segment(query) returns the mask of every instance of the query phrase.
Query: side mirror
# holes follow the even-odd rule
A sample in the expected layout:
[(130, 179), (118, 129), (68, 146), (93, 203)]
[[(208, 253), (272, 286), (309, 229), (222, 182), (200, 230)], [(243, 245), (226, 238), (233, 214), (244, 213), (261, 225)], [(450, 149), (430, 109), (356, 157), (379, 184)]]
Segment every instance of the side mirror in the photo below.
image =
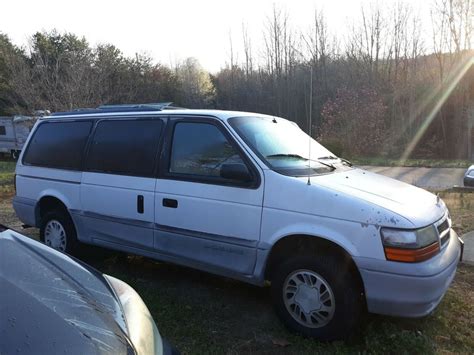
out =
[(252, 181), (252, 176), (247, 168), (246, 164), (232, 163), (230, 164), (222, 164), (220, 171), (220, 176), (226, 179), (244, 182), (248, 182)]

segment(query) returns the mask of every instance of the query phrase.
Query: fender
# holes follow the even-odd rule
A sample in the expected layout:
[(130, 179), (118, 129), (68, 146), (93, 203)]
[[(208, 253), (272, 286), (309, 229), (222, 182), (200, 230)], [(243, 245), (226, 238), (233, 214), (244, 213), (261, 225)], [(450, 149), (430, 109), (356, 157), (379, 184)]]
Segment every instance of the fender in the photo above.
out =
[(380, 237), (380, 227), (376, 225), (342, 219), (312, 215), (284, 210), (268, 208), (264, 208), (262, 222), (261, 241), (262, 245), (262, 249), (270, 249), (282, 238), (292, 235), (304, 235), (322, 238), (332, 242), (339, 246), (353, 257), (357, 257), (362, 256), (385, 260), (385, 256)]
[(359, 253), (356, 247), (351, 241), (351, 240), (336, 230), (323, 226), (319, 226), (312, 224), (299, 223), (297, 224), (289, 225), (275, 232), (270, 238), (269, 244), (271, 245), (270, 249), (282, 239), (288, 237), (298, 235), (318, 238), (327, 240), (337, 245), (347, 252), (350, 256), (358, 256)]
[[(297, 236), (313, 237), (331, 242), (338, 246), (348, 254), (352, 258), (372, 252), (384, 260), (384, 253), (380, 243), (380, 248), (377, 247), (379, 243), (373, 243), (373, 235), (379, 240), (379, 230), (374, 226), (361, 227), (360, 223), (346, 221), (328, 218), (320, 218), (313, 216), (299, 216), (299, 219), (309, 219), (298, 223), (285, 224), (286, 217), (281, 216), (281, 212), (289, 213), (286, 211), (278, 211), (279, 216), (275, 220), (280, 222), (278, 228), (273, 229), (268, 240), (259, 242), (257, 261), (254, 274), (254, 284), (263, 285), (265, 280), (265, 274), (270, 256), (274, 246), (281, 240), (288, 237)], [(267, 224), (262, 227), (267, 231), (271, 229)], [(362, 234), (356, 232), (363, 230)], [(294, 216), (288, 218), (294, 219)]]

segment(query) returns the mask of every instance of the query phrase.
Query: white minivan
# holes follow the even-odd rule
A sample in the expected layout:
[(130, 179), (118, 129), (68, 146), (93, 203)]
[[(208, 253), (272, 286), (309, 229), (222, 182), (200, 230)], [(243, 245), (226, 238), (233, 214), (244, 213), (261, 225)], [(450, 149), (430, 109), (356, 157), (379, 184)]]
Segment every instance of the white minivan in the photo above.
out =
[(269, 280), (276, 312), (289, 329), (322, 340), (340, 339), (350, 335), (363, 311), (395, 316), (418, 317), (427, 315), (438, 305), (454, 277), (458, 262), (462, 256), (462, 242), (452, 228), (449, 212), (441, 198), (419, 188), (357, 168), (334, 155), (307, 135), (294, 123), (281, 118), (252, 113), (206, 110), (166, 109), (166, 105), (137, 105), (100, 108), (53, 114), (38, 121), (20, 157), (16, 170), (16, 196), (13, 203), (18, 217), (27, 225), (39, 227), (42, 241), (61, 252), (73, 253), (81, 243), (93, 244), (187, 266), (262, 286)]

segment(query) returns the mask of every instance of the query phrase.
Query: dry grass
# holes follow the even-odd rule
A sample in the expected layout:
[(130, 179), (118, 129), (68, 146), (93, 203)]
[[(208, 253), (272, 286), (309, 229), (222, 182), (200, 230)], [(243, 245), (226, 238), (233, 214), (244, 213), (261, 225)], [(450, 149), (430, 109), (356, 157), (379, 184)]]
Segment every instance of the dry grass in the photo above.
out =
[(474, 192), (439, 192), (440, 196), (445, 202), (448, 207), (453, 220), (453, 228), (457, 231), (460, 236), (470, 231), (474, 230)]

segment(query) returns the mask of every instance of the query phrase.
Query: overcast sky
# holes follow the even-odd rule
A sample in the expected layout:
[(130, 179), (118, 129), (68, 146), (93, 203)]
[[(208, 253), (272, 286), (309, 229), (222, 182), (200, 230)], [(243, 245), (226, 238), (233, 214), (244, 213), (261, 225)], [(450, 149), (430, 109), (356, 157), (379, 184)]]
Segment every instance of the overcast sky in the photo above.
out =
[[(27, 46), (28, 37), (37, 31), (57, 29), (62, 32), (67, 31), (86, 37), (90, 44), (109, 43), (116, 45), (129, 57), (137, 53), (146, 53), (152, 56), (155, 60), (169, 65), (190, 56), (197, 58), (206, 69), (215, 73), (229, 61), (229, 33), (232, 34), (235, 50), (240, 51), (242, 40), (241, 33), (242, 23), (246, 24), (254, 46), (254, 54), (258, 55), (265, 21), (272, 11), (273, 4), (289, 13), (292, 25), (300, 29), (309, 28), (316, 8), (324, 10), (330, 29), (335, 32), (344, 32), (353, 19), (360, 16), (361, 3), (369, 3), (363, 0), (194, 0), (73, 0), (3, 0), (1, 6), (0, 32), (6, 33), (16, 45)], [(412, 0), (414, 8), (426, 20), (429, 13), (429, 2), (421, 0)], [(396, 1), (386, 0), (378, 2), (389, 5)]]

